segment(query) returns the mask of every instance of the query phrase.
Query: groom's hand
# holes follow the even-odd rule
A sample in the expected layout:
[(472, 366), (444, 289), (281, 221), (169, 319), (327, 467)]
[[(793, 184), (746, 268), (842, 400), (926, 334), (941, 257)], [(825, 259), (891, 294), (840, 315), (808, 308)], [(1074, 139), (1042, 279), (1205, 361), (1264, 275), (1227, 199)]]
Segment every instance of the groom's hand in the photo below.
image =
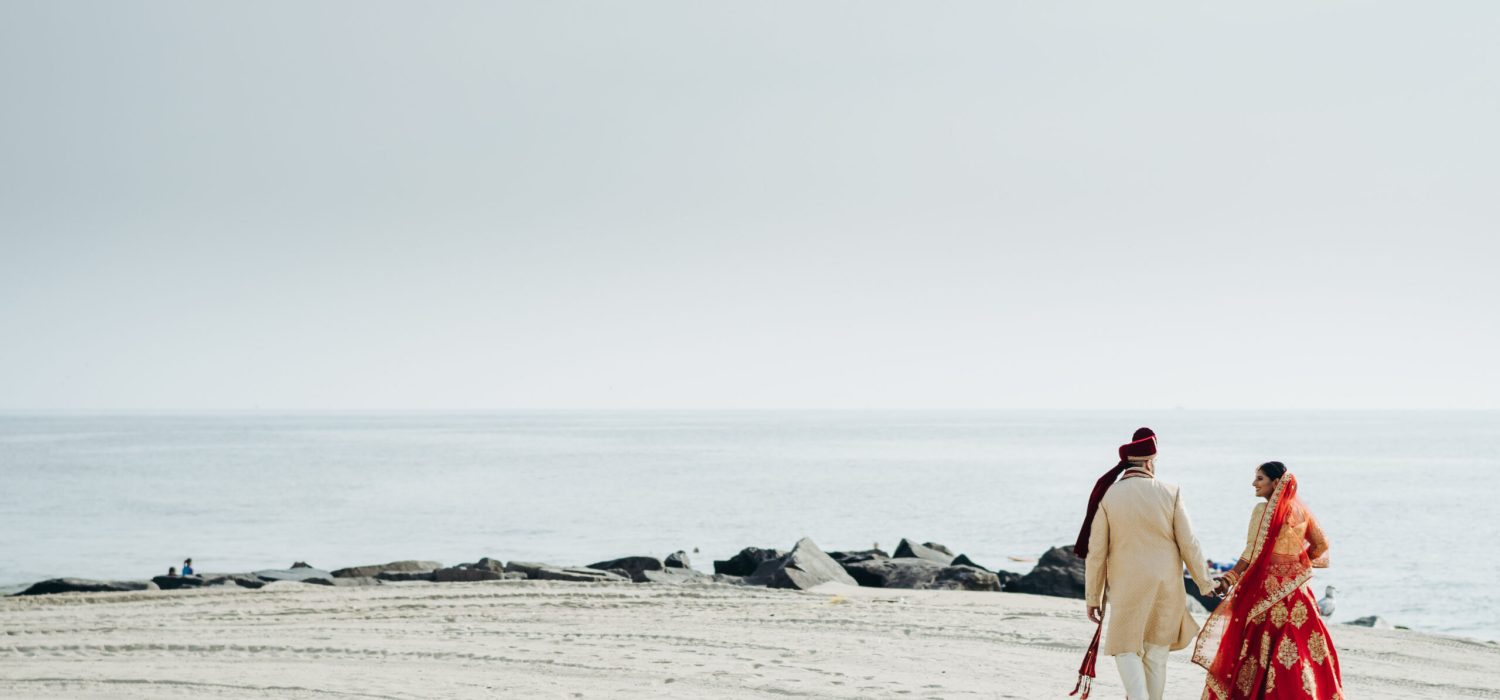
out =
[(1219, 578), (1215, 580), (1214, 595), (1221, 598), (1227, 595), (1230, 587), (1228, 580), (1225, 578)]
[(1087, 612), (1088, 618), (1091, 622), (1098, 623), (1102, 623), (1102, 608), (1097, 606), (1089, 606)]

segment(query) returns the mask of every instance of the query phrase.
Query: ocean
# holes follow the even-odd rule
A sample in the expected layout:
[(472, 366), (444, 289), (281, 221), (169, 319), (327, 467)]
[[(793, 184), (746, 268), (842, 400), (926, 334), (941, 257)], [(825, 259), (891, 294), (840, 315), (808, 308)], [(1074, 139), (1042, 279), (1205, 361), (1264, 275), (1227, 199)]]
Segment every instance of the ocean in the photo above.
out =
[(1115, 448), (1143, 424), (1160, 434), (1159, 478), (1179, 484), (1206, 554), (1232, 562), (1243, 548), (1254, 497), (1250, 484), (1255, 464), (1274, 459), (1287, 463), (1331, 541), (1332, 568), (1318, 571), (1313, 587), (1338, 586), (1337, 623), (1375, 614), (1412, 629), (1500, 640), (1500, 609), (1491, 604), (1500, 569), (1496, 475), (1500, 473), (1500, 412), (1213, 412), (1180, 410), (1154, 412), (885, 411), (77, 414), (2, 414), (0, 422), (0, 584), (6, 591), (49, 577), (148, 578), (192, 556), (199, 571), (222, 572), (285, 567), (300, 559), (325, 569), (403, 559), (433, 559), (452, 564), (485, 557), (579, 565), (627, 555), (686, 552), (702, 571), (746, 546), (787, 548), (806, 535), (826, 550), (894, 547), (902, 537), (945, 544), (986, 566), (1022, 572), (1048, 547), (1073, 542), (1092, 482), (1115, 462)]

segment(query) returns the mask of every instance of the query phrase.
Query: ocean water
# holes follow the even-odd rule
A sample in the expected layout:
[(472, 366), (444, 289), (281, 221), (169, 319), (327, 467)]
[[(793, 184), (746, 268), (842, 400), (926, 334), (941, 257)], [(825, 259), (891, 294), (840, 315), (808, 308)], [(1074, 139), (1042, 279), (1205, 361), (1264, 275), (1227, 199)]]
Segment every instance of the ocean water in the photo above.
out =
[(13, 586), (51, 577), (146, 578), (192, 557), (201, 571), (235, 571), (286, 566), (299, 559), (326, 568), (416, 558), (455, 563), (487, 557), (579, 564), (627, 555), (687, 550), (700, 570), (748, 545), (785, 548), (807, 535), (825, 549), (892, 548), (902, 537), (942, 542), (990, 567), (1022, 571), (1049, 546), (1073, 542), (1093, 479), (1114, 464), (1114, 449), (1142, 424), (1161, 435), (1160, 478), (1181, 485), (1200, 540), (1210, 558), (1232, 561), (1241, 551), (1254, 499), (1250, 484), (1256, 463), (1277, 458), (1289, 465), (1330, 538), (1333, 567), (1319, 572), (1313, 586), (1336, 585), (1340, 593), (1334, 623), (1374, 613), (1415, 629), (1500, 640), (1500, 609), (1491, 604), (1500, 569), (1496, 476), (1500, 474), (1500, 414), (1492, 412), (598, 412), (0, 415), (0, 585)]

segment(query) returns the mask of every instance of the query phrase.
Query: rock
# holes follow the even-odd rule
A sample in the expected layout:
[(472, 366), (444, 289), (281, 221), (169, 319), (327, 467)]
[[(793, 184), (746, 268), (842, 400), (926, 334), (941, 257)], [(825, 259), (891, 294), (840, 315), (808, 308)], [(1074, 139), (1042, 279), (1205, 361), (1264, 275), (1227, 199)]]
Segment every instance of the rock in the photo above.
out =
[(1200, 593), (1196, 582), (1189, 576), (1184, 576), (1184, 586), (1187, 594), (1190, 600), (1188, 606), (1190, 610), (1196, 607), (1202, 609), (1205, 616), (1213, 611), (1222, 600), (1214, 595), (1204, 595)]
[(762, 562), (782, 558), (787, 553), (774, 549), (764, 549), (756, 547), (748, 547), (727, 560), (714, 560), (714, 573), (744, 577), (752, 575)]
[(267, 583), (282, 581), (292, 581), (318, 585), (334, 586), (333, 575), (329, 572), (309, 567), (300, 567), (292, 569), (254, 571), (252, 575)]
[(938, 573), (945, 568), (943, 564), (925, 559), (908, 557), (889, 559), (873, 559), (844, 565), (845, 570), (859, 585), (870, 587), (916, 589), (926, 588), (936, 580)]
[(952, 560), (951, 565), (956, 566), (967, 566), (988, 571), (994, 571), (988, 567), (982, 566), (974, 562), (965, 554), (961, 554)]
[(992, 573), (995, 573), (1001, 585), (1003, 591), (1009, 591), (1023, 576), (1017, 573), (1003, 570), (997, 570)]
[(949, 566), (938, 571), (936, 577), (926, 588), (946, 590), (987, 591), (998, 592), (1002, 590), (1001, 582), (996, 574), (979, 568), (968, 566)]
[(718, 573), (710, 575), (711, 582), (733, 585), (749, 585), (744, 582), (744, 577), (726, 574), (721, 574)]
[(605, 571), (586, 567), (558, 567), (553, 565), (530, 562), (521, 562), (511, 561), (506, 566), (506, 572), (517, 572), (525, 574), (528, 579), (535, 580), (552, 580), (578, 582), (626, 581), (631, 580)]
[(471, 564), (460, 564), (461, 567), (471, 569), (493, 571), (491, 572), (502, 573), (505, 571), (503, 563), (499, 560), (483, 557), (478, 561)]
[(692, 569), (687, 552), (680, 550), (667, 556), (664, 561), (665, 566), (671, 568)]
[(42, 595), (78, 592), (115, 592), (148, 590), (150, 586), (146, 581), (107, 581), (71, 578), (58, 578), (39, 582), (13, 595), (19, 596)]
[(918, 558), (938, 563), (947, 566), (955, 559), (952, 554), (926, 545), (915, 544), (906, 539), (902, 539), (893, 554), (893, 558)]
[(251, 589), (258, 589), (265, 586), (266, 582), (250, 574), (206, 574), (202, 576), (206, 581), (205, 586), (234, 586)]
[(953, 551), (948, 547), (944, 545), (932, 542), (925, 542), (922, 546), (938, 551), (950, 557), (954, 556)]
[(805, 590), (829, 581), (853, 585), (858, 584), (840, 565), (825, 553), (809, 538), (805, 537), (798, 541), (792, 550), (782, 557), (762, 562), (751, 576), (747, 577), (745, 582), (775, 588), (789, 588)]
[(382, 585), (384, 582), (374, 577), (336, 577), (332, 579), (334, 585), (340, 587), (357, 587)]
[(381, 572), (430, 572), (443, 567), (440, 562), (430, 561), (404, 560), (385, 564), (367, 565), (346, 568), (335, 570), (331, 573), (335, 578), (352, 577), (378, 577)]
[[(189, 588), (198, 588), (210, 584), (211, 579), (205, 577), (193, 576), (162, 575), (153, 577), (152, 582), (161, 590), (175, 590)], [(218, 583), (218, 578), (212, 579), (212, 582)]]
[(705, 579), (709, 576), (693, 569), (674, 567), (667, 567), (660, 571), (650, 570), (643, 572), (644, 580), (639, 582), (677, 584)]
[(400, 581), (435, 581), (435, 570), (432, 571), (382, 571), (374, 576), (379, 580), (395, 582)]
[(486, 568), (470, 568), (458, 566), (439, 569), (431, 572), (431, 580), (439, 583), (454, 582), (465, 582), (495, 580), (500, 580), (504, 577), (502, 572), (493, 571)]
[(314, 568), (309, 564), (302, 561), (298, 561), (291, 565), (290, 569), (295, 569)]
[(1069, 598), (1084, 599), (1086, 581), (1084, 560), (1072, 553), (1072, 546), (1052, 548), (1040, 558), (1036, 567), (1011, 585), (1005, 587), (1006, 591)]
[(890, 558), (889, 554), (877, 548), (868, 550), (829, 552), (828, 555), (842, 565), (846, 565), (859, 562)]
[(1395, 627), (1391, 622), (1380, 616), (1374, 615), (1359, 618), (1345, 623), (1345, 624), (1372, 628), (1377, 629), (1394, 629)]
[(654, 557), (644, 556), (631, 556), (617, 559), (599, 562), (588, 565), (588, 568), (607, 571), (615, 570), (620, 571), (622, 576), (638, 583), (647, 581), (646, 571), (661, 571), (666, 568), (663, 561)]

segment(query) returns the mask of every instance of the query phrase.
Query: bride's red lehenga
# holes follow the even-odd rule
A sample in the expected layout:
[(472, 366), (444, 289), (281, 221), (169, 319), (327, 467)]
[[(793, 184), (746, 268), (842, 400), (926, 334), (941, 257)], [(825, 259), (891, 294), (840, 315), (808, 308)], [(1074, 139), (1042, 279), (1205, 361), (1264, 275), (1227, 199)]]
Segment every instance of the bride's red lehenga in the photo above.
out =
[(1281, 699), (1310, 700), (1344, 700), (1338, 657), (1307, 582), (1314, 567), (1327, 567), (1327, 542), (1315, 519), (1297, 497), (1297, 483), (1292, 473), (1282, 475), (1267, 503), (1256, 508), (1245, 554), (1229, 578), (1239, 577), (1231, 594), (1217, 607), (1204, 626), (1194, 650), (1193, 661), (1208, 670), (1202, 700)]

